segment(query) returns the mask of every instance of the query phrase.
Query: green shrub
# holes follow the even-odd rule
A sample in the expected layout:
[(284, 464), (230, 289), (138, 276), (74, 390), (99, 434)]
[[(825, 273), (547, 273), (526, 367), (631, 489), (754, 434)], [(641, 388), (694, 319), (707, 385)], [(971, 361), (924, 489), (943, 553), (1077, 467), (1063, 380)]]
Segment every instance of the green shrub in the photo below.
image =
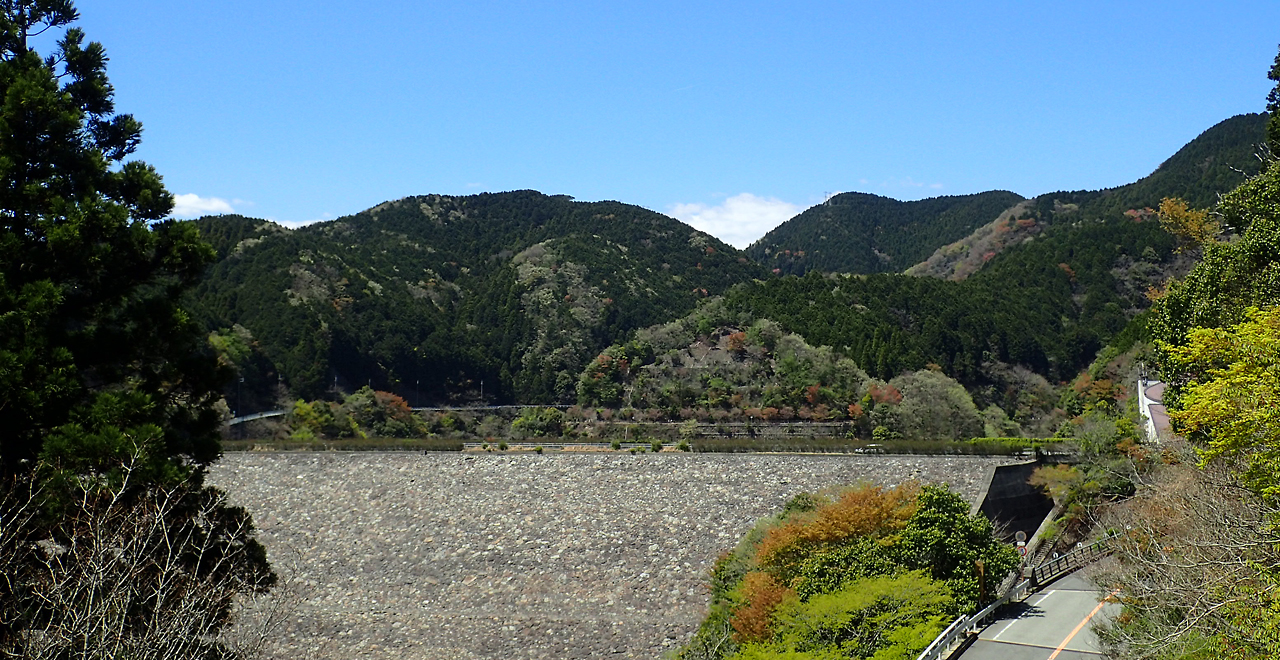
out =
[(535, 453), (542, 454), (544, 450), (544, 449), (541, 445), (539, 445), (534, 448)]
[(498, 449), (501, 451), (507, 451), (509, 447), (507, 443), (503, 441), (498, 444)]
[(837, 592), (818, 595), (806, 601), (795, 599), (782, 603), (774, 615), (778, 629), (775, 639), (781, 649), (799, 651), (841, 651), (849, 657), (871, 658), (914, 658), (940, 633), (955, 614), (955, 603), (947, 586), (931, 579), (921, 571), (891, 576), (880, 576), (856, 580)]
[(688, 442), (682, 440), (677, 446), (677, 450), (683, 452), (690, 452), (691, 448)]
[(651, 444), (651, 450), (656, 453), (661, 451), (663, 448), (663, 443), (659, 440), (653, 440)]
[(621, 449), (621, 443), (617, 440), (613, 440), (610, 446), (612, 450), (617, 450)]
[(511, 427), (512, 435), (519, 438), (560, 436), (563, 432), (564, 422), (564, 413), (554, 408), (526, 408), (521, 412), (519, 417), (512, 422)]

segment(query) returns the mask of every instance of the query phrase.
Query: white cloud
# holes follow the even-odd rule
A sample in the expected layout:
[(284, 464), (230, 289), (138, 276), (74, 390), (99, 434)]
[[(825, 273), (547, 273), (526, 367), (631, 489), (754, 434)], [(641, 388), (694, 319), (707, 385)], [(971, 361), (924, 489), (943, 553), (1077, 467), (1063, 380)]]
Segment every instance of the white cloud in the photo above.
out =
[(195, 194), (179, 194), (174, 197), (175, 204), (172, 215), (179, 217), (195, 217), (220, 213), (227, 214), (235, 212), (229, 201), (215, 197), (203, 198)]
[(271, 221), (289, 228), (294, 229), (316, 223), (332, 220), (334, 216), (329, 212), (324, 212), (321, 217), (316, 219), (296, 221), (297, 220), (283, 220), (271, 219)]
[(670, 206), (669, 215), (681, 220), (738, 248), (745, 248), (770, 230), (801, 212), (803, 207), (770, 197), (764, 198), (746, 192), (728, 198), (721, 204), (713, 206), (699, 203), (683, 203)]

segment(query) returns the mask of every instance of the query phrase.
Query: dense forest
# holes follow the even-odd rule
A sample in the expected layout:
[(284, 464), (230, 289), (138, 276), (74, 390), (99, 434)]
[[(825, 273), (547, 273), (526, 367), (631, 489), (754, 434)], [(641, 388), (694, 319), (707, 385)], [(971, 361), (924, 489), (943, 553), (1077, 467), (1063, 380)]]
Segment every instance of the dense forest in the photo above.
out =
[(268, 222), (233, 216), (204, 218), (197, 223), (220, 257), (188, 302), (198, 318), (238, 351), (228, 358), (256, 377), (241, 393), (247, 409), (270, 407), (278, 382), (300, 397), (314, 398), (367, 385), (398, 392), (417, 405), (427, 401), (554, 401), (571, 398), (578, 373), (593, 355), (633, 330), (688, 312), (700, 300), (765, 272), (732, 247), (665, 216), (619, 202), (579, 203), (565, 197), (524, 191), (466, 197), (417, 196), (383, 204), (350, 217), (291, 231)]
[[(577, 403), (579, 377), (603, 349), (633, 340), (636, 331), (690, 315), (701, 301), (723, 295), (727, 308), (756, 320), (771, 320), (813, 346), (826, 346), (873, 377), (887, 381), (902, 373), (934, 368), (966, 385), (982, 409), (995, 404), (1029, 421), (1044, 406), (1030, 381), (1067, 382), (1148, 303), (1146, 292), (1189, 266), (1150, 208), (1166, 194), (1207, 201), (1241, 181), (1262, 130), (1261, 115), (1241, 115), (1209, 129), (1142, 181), (1107, 191), (1056, 194), (1027, 200), (1003, 191), (906, 203), (859, 193), (842, 194), (790, 220), (744, 253), (664, 215), (616, 202), (585, 203), (529, 191), (457, 197), (423, 195), (385, 203), (358, 214), (296, 230), (241, 216), (206, 217), (195, 223), (219, 256), (187, 302), (223, 356), (243, 377), (225, 391), (232, 409), (248, 411), (276, 408), (292, 398), (335, 400), (363, 386), (394, 393), (412, 404), (485, 402)], [(845, 246), (836, 251), (764, 249), (775, 237), (813, 235)], [(925, 258), (934, 248), (969, 233), (911, 272), (936, 279), (877, 273), (866, 276), (821, 275), (839, 270), (898, 271)], [(866, 262), (856, 268), (834, 260), (836, 254)]]
[(964, 237), (1023, 199), (1017, 194), (1004, 191), (991, 191), (973, 195), (941, 197), (909, 202), (863, 193), (843, 193), (805, 211), (774, 229), (747, 248), (747, 255), (781, 274), (802, 274), (811, 271), (865, 273), (898, 272), (924, 259), (936, 248)]

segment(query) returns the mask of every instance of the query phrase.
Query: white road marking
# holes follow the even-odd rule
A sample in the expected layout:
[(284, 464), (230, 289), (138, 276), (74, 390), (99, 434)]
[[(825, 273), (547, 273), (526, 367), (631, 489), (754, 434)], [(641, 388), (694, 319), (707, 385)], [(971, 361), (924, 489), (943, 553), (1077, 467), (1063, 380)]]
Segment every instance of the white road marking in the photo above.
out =
[[(1017, 617), (1007, 621), (1004, 628), (998, 633), (990, 639), (990, 641), (999, 642), (1001, 636), (1011, 628), (1021, 617)], [(1033, 606), (1039, 606), (1043, 601), (1056, 592), (1056, 590), (1049, 590), (1042, 594), (1034, 603), (1029, 603)]]

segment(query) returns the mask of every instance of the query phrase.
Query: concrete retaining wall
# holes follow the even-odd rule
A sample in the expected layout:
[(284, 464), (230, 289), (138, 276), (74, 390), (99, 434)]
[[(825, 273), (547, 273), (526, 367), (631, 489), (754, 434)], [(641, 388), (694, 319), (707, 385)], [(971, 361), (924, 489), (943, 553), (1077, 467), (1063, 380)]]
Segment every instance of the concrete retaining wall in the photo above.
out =
[(1037, 487), (1031, 486), (1028, 482), (1035, 468), (1041, 465), (1040, 460), (1017, 464), (988, 467), (987, 488), (980, 493), (972, 511), (985, 513), (1004, 533), (1005, 540), (1011, 540), (1018, 531), (1023, 531), (1030, 539), (1053, 508), (1053, 501)]

